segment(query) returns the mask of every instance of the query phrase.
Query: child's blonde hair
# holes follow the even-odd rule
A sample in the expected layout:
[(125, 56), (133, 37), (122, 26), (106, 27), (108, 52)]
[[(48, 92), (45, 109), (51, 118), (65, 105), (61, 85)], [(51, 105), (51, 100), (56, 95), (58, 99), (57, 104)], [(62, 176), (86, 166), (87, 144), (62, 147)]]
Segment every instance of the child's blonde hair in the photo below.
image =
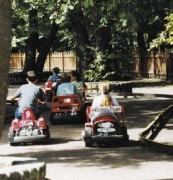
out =
[(101, 95), (102, 98), (100, 106), (112, 106), (113, 105), (113, 101), (109, 93), (109, 88), (110, 84), (107, 82), (101, 82), (99, 86), (100, 91), (102, 92), (102, 97)]

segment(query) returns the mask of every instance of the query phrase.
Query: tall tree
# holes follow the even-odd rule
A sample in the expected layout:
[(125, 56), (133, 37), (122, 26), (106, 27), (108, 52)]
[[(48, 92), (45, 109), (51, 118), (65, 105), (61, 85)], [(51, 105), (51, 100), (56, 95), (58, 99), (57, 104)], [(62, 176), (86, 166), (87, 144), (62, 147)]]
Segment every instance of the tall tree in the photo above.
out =
[(29, 12), (29, 30), (28, 32), (29, 36), (26, 41), (26, 48), (25, 53), (26, 55), (24, 67), (23, 71), (26, 72), (30, 70), (34, 70), (35, 71), (37, 70), (36, 55), (38, 44), (38, 11), (35, 9), (31, 9)]
[[(25, 51), (26, 55), (24, 67), (23, 71), (34, 70), (39, 72), (43, 71), (45, 61), (48, 54), (53, 44), (57, 37), (58, 25), (55, 20), (59, 10), (59, 6), (61, 5), (61, 0), (50, 0), (48, 1), (44, 0), (38, 1), (28, 0), (24, 1), (18, 0), (13, 0), (13, 18), (14, 22), (13, 24), (14, 44), (20, 48), (19, 43), (23, 45), (22, 51)], [(17, 49), (16, 47), (12, 50)], [(38, 55), (36, 59), (36, 54)]]
[(42, 72), (43, 71), (45, 62), (48, 54), (49, 54), (50, 50), (53, 45), (54, 40), (55, 41), (57, 33), (59, 27), (58, 24), (54, 23), (56, 22), (54, 21), (51, 26), (50, 32), (49, 33), (47, 37), (44, 37), (39, 40), (39, 44), (37, 48), (39, 54), (37, 58), (37, 70), (38, 72)]
[[(128, 73), (130, 65), (133, 59), (133, 55), (136, 50), (144, 51), (149, 48), (149, 43), (163, 28), (165, 14), (169, 8), (169, 4), (172, 0), (148, 0), (144, 1), (124, 0), (114, 0), (110, 1), (104, 0), (87, 0), (83, 1), (77, 0), (72, 1), (70, 0), (37, 0), (39, 1), (29, 0), (22, 1), (20, 0), (13, 0), (14, 9), (12, 10), (20, 17), (15, 21), (21, 23), (23, 27), (28, 26), (28, 17), (25, 15), (31, 10), (37, 10), (38, 16), (38, 40), (34, 45), (37, 45), (38, 58), (34, 60), (30, 57), (30, 64), (36, 63), (37, 70), (42, 72), (46, 56), (51, 49), (60, 49), (61, 45), (63, 50), (70, 49), (76, 53), (78, 62), (78, 66), (81, 73), (87, 71), (92, 80), (101, 78), (104, 79), (111, 77), (113, 78), (118, 77)], [(31, 36), (26, 35), (26, 28), (22, 28), (19, 25), (14, 31), (17, 35), (20, 30), (22, 37), (25, 33), (25, 38), (21, 38), (20, 42), (27, 39), (28, 44), (30, 44), (29, 37)], [(35, 46), (30, 46), (33, 48), (31, 52), (35, 52)], [(34, 42), (37, 38), (30, 38)]]
[(1, 64), (0, 69), (1, 74), (0, 79), (0, 90), (1, 88), (0, 95), (0, 135), (1, 137), (3, 123), (4, 121), (5, 111), (6, 105), (5, 107), (8, 88), (8, 78), (9, 62), (11, 47), (11, 1), (9, 0), (0, 0), (0, 41), (0, 60)]
[(94, 60), (91, 52), (89, 48), (90, 45), (89, 36), (87, 29), (87, 23), (82, 10), (80, 9), (82, 8), (80, 4), (77, 4), (73, 9), (69, 9), (68, 13), (67, 14), (67, 28), (72, 35), (74, 44), (74, 49), (78, 58), (77, 64), (79, 72), (82, 74), (85, 70), (89, 68), (89, 66), (88, 65)]

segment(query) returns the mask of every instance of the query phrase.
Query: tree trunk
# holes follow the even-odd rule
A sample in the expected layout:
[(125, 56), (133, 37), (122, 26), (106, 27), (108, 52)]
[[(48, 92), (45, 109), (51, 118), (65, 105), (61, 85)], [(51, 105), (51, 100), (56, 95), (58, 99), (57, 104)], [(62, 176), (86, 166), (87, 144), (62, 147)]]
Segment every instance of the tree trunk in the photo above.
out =
[(39, 54), (37, 60), (37, 70), (38, 72), (42, 72), (43, 71), (45, 62), (48, 54), (49, 54), (50, 50), (51, 47), (56, 37), (56, 35), (58, 30), (58, 26), (55, 22), (54, 24), (53, 22), (51, 30), (49, 34), (48, 38), (43, 38), (39, 40), (39, 46), (38, 50)]
[(78, 56), (77, 66), (80, 72), (81, 73), (82, 73), (87, 69), (88, 69), (89, 64), (93, 61), (93, 56), (90, 49), (86, 47), (89, 46), (90, 46), (90, 44), (87, 30), (86, 29), (86, 25), (84, 16), (80, 8), (78, 7), (77, 7), (73, 10), (69, 11), (68, 16), (69, 21), (68, 22), (68, 29), (73, 35), (75, 44), (76, 54), (77, 58)]
[(140, 56), (140, 77), (142, 78), (143, 77), (144, 67), (144, 56), (143, 55), (145, 51), (146, 53), (146, 49), (144, 37), (142, 31), (138, 31), (137, 35), (137, 39), (138, 45)]
[(34, 9), (29, 12), (29, 36), (27, 40), (26, 49), (26, 53), (25, 53), (26, 55), (24, 67), (23, 71), (26, 72), (30, 70), (34, 70), (35, 71), (37, 69), (36, 64), (36, 52), (38, 41), (38, 17), (37, 12), (38, 14), (37, 10)]
[(11, 45), (11, 1), (9, 0), (0, 0), (0, 41), (0, 60), (1, 64), (0, 69), (1, 74), (0, 79), (0, 87), (1, 91), (0, 92), (0, 138), (2, 133), (2, 128), (4, 120), (6, 107), (6, 100), (8, 89), (8, 78), (9, 64)]
[(98, 28), (98, 29), (95, 34), (96, 40), (96, 44), (98, 51), (100, 51), (104, 53), (106, 49), (107, 50), (110, 50), (111, 47), (110, 46), (111, 35), (109, 31), (109, 28), (107, 27), (102, 27)]
[(140, 51), (144, 51), (142, 50), (146, 51), (147, 47), (146, 49), (145, 39), (144, 41), (144, 35), (142, 31), (140, 29), (137, 33), (137, 37), (138, 47)]

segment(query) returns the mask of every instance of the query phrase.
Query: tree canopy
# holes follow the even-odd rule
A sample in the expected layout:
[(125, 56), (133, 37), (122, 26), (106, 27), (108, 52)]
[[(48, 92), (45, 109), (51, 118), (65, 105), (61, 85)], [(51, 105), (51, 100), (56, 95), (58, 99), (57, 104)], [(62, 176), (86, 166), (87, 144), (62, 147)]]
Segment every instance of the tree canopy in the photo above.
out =
[[(134, 54), (138, 51), (146, 51), (149, 47), (151, 41), (156, 38), (159, 33), (164, 29), (165, 18), (170, 9), (171, 0), (148, 0), (144, 1), (124, 0), (114, 0), (110, 1), (104, 0), (86, 0), (82, 1), (78, 0), (40, 0), (36, 1), (32, 0), (13, 0), (13, 51), (25, 51), (27, 56), (26, 57), (24, 71), (32, 69), (36, 70), (40, 72), (43, 70), (45, 59), (50, 50), (55, 51), (59, 51), (72, 50), (76, 53), (78, 66), (78, 70), (89, 80), (110, 79), (118, 78), (128, 74), (130, 65), (133, 61)], [(38, 56), (37, 60), (34, 58), (37, 52)]]
[(172, 12), (167, 16), (164, 18), (168, 21), (167, 22), (165, 25), (165, 29), (162, 31), (161, 32), (155, 40), (154, 38), (150, 44), (150, 48), (153, 49), (157, 49), (161, 50), (170, 49), (173, 47), (173, 12)]

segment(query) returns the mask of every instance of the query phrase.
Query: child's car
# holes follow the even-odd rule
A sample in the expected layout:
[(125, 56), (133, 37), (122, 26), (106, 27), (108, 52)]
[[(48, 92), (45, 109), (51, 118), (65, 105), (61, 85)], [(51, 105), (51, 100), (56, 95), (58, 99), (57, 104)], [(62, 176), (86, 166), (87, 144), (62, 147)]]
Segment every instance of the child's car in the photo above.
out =
[(50, 120), (52, 124), (64, 123), (69, 122), (75, 123), (76, 122), (78, 123), (84, 121), (82, 120), (86, 119), (85, 112), (83, 109), (83, 105), (81, 99), (82, 98), (78, 95), (65, 95), (61, 96), (54, 96), (52, 99), (51, 109)]
[(45, 83), (44, 87), (44, 91), (48, 102), (51, 102), (54, 95), (55, 96), (56, 95), (56, 91), (58, 86), (61, 82), (61, 80), (59, 79), (55, 80), (49, 80)]
[(10, 128), (9, 127), (8, 137), (10, 145), (15, 145), (23, 143), (46, 142), (50, 139), (50, 134), (48, 125), (47, 125), (45, 120), (41, 115), (37, 120), (31, 108), (26, 108), (23, 113), (21, 119), (16, 119), (12, 120)]
[(105, 145), (107, 144), (112, 145), (125, 144), (129, 141), (129, 137), (127, 133), (127, 127), (125, 126), (124, 117), (124, 107), (122, 106), (111, 106), (99, 107), (92, 109), (92, 113), (90, 110), (91, 108), (89, 105), (87, 108), (87, 123), (85, 123), (85, 127), (83, 132), (82, 133), (82, 137), (85, 143), (86, 148), (87, 147), (91, 147), (94, 145)]

